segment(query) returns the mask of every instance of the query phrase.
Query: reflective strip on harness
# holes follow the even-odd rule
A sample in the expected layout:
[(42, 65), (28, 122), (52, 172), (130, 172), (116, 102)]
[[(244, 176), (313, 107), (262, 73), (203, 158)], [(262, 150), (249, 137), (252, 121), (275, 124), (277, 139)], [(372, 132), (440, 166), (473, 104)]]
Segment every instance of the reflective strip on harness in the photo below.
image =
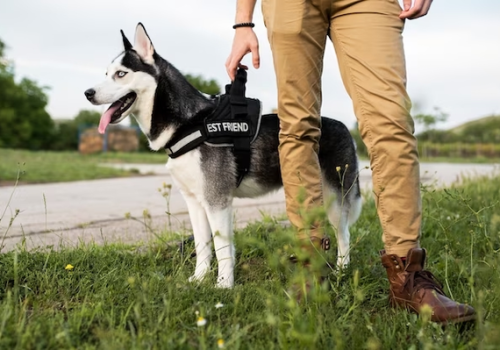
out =
[(178, 142), (167, 148), (167, 153), (173, 158), (177, 156), (172, 157), (172, 155), (182, 150), (182, 149), (195, 141), (205, 139), (205, 138), (199, 129), (196, 131), (186, 136), (180, 140)]

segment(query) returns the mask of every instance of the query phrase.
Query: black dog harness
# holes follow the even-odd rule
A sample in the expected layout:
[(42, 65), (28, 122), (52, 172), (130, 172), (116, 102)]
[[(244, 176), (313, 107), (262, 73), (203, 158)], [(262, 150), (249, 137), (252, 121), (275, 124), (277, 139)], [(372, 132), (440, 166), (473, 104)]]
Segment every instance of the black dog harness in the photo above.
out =
[(236, 160), (238, 175), (237, 186), (239, 186), (244, 177), (249, 172), (251, 155), (250, 145), (257, 137), (260, 129), (261, 115), (261, 106), (259, 100), (245, 97), (247, 74), (245, 70), (239, 68), (233, 83), (225, 86), (225, 94), (215, 97), (216, 107), (212, 113), (203, 120), (179, 128), (165, 147), (169, 157), (174, 159), (194, 149), (203, 143), (213, 147), (231, 147)]

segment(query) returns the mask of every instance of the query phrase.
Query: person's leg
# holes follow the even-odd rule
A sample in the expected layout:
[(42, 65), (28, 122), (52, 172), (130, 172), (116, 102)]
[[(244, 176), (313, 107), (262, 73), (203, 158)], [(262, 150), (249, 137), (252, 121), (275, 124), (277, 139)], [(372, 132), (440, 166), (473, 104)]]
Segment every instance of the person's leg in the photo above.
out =
[(280, 121), (279, 149), (281, 170), (285, 190), (287, 214), (292, 224), (298, 229), (300, 238), (305, 239), (309, 237), (321, 239), (323, 233), (319, 225), (308, 225), (305, 219), (306, 213), (323, 205), (321, 172), (318, 159), (319, 143), (321, 132), (320, 108), (321, 102), (321, 79), (324, 51), (328, 32), (329, 20), (324, 8), (318, 7), (310, 0), (263, 0), (262, 7), (265, 23), (273, 56), (278, 92), (278, 114)]
[(410, 112), (410, 102), (406, 90), (406, 73), (402, 34), (404, 23), (398, 17), (401, 10), (396, 0), (334, 0), (332, 4), (330, 35), (335, 47), (344, 84), (352, 99), (362, 138), (368, 148), (373, 176), (373, 190), (376, 197), (377, 209), (383, 231), (383, 239), (386, 250), (382, 252), (382, 263), (387, 270), (391, 291), (390, 298), (393, 304), (418, 312), (425, 303), (432, 308), (432, 320), (439, 322), (458, 322), (474, 319), (474, 310), (470, 307), (455, 302), (445, 296), (441, 286), (429, 271), (424, 270), (426, 251), (419, 248), (421, 217), (421, 208), (419, 166), (416, 140), (413, 134), (414, 128)]
[(378, 215), (381, 223), (385, 248), (388, 253), (405, 256), (409, 249), (419, 247), (421, 218), (421, 209), (419, 167), (417, 148), (417, 142), (413, 134), (414, 126), (410, 113), (411, 103), (406, 91), (406, 70), (402, 34), (404, 22), (397, 17), (400, 11), (399, 3), (394, 0), (373, 0), (369, 1), (349, 0), (333, 1), (330, 35), (336, 51), (343, 80), (348, 92), (352, 99), (361, 135), (369, 153), (373, 179), (373, 189), (376, 199)]

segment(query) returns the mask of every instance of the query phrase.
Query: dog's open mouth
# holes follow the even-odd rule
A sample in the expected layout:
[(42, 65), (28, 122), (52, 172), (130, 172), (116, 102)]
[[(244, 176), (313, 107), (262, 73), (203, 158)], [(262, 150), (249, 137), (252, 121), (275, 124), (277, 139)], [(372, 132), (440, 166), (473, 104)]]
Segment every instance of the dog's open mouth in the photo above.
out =
[(101, 117), (99, 127), (98, 129), (99, 133), (104, 134), (107, 126), (111, 123), (114, 123), (120, 120), (124, 112), (126, 112), (132, 105), (135, 101), (137, 96), (136, 92), (132, 92), (119, 99), (113, 103), (111, 105), (104, 113)]

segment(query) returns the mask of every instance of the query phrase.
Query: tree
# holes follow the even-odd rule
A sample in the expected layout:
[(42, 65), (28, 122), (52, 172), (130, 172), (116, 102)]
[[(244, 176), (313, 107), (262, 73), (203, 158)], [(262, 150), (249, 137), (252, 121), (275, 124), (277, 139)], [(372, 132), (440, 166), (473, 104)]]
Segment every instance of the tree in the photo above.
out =
[(12, 64), (4, 57), (5, 45), (0, 39), (0, 126), (0, 147), (34, 149), (34, 150), (48, 148), (52, 139), (53, 122), (50, 116), (45, 109), (48, 102), (48, 98), (46, 94), (47, 87), (41, 87), (35, 82), (26, 78), (22, 79), (20, 83), (16, 83), (14, 77), (14, 69)]
[(8, 62), (4, 56), (5, 45), (1, 39), (0, 40), (0, 73), (4, 70), (5, 70), (8, 64)]
[(417, 135), (418, 140), (421, 141), (439, 143), (449, 143), (460, 142), (461, 138), (456, 134), (447, 130), (443, 130), (429, 129)]
[(89, 110), (82, 110), (71, 120), (58, 121), (55, 126), (54, 139), (50, 149), (55, 150), (74, 150), (78, 149), (78, 142), (79, 128), (98, 125), (100, 120), (100, 112)]
[(77, 126), (82, 125), (99, 125), (101, 115), (99, 112), (90, 110), (81, 110), (74, 119), (75, 122)]
[(433, 142), (435, 140), (432, 136), (437, 136), (437, 133), (431, 132), (439, 122), (444, 122), (448, 119), (449, 115), (441, 110), (439, 107), (434, 107), (434, 113), (431, 114), (419, 113), (413, 116), (416, 123), (422, 125), (424, 128), (423, 135), (426, 135), (427, 141)]
[(63, 121), (59, 121), (55, 123), (54, 134), (53, 142), (51, 144), (50, 149), (58, 151), (69, 150), (78, 150), (78, 128), (73, 120), (65, 120)]
[(213, 79), (209, 80), (205, 80), (202, 76), (198, 75), (184, 74), (185, 77), (191, 85), (192, 85), (198, 90), (206, 94), (211, 95), (215, 95), (220, 94), (221, 90), (221, 89), (217, 82)]
[(425, 131), (427, 131), (435, 127), (438, 123), (443, 122), (444, 122), (448, 119), (449, 115), (441, 110), (439, 107), (434, 107), (434, 111), (436, 111), (432, 114), (429, 114), (419, 113), (413, 116), (413, 118), (417, 123), (422, 125), (423, 126)]

